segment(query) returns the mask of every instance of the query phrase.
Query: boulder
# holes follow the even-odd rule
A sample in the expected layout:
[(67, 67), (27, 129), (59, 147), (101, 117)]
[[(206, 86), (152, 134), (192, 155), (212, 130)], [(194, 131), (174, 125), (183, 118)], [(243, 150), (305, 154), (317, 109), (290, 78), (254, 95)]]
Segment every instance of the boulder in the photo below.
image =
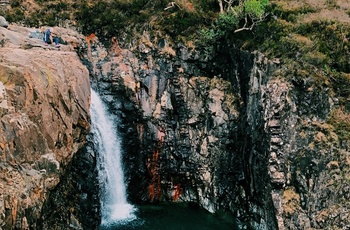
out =
[(6, 29), (9, 25), (5, 18), (2, 16), (0, 16), (0, 27), (5, 27)]

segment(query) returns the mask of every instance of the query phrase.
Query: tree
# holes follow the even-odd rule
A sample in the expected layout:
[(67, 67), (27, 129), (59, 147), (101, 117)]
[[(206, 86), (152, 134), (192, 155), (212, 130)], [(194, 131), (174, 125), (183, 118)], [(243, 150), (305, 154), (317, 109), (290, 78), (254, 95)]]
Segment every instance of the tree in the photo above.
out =
[(221, 15), (228, 15), (231, 17), (236, 17), (234, 21), (238, 21), (244, 18), (244, 25), (233, 32), (238, 32), (244, 30), (252, 30), (255, 25), (261, 22), (266, 18), (267, 14), (265, 10), (270, 0), (218, 0)]

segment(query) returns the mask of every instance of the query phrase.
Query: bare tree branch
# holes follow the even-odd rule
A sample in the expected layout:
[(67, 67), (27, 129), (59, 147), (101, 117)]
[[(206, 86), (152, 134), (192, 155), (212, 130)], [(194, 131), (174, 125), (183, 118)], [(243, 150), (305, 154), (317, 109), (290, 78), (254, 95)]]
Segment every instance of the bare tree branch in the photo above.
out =
[(239, 32), (245, 30), (252, 30), (255, 25), (260, 23), (264, 21), (266, 18), (268, 14), (264, 14), (264, 16), (263, 17), (255, 18), (251, 18), (252, 22), (252, 24), (248, 27), (247, 28), (248, 20), (247, 16), (248, 16), (247, 14), (245, 17), (245, 22), (244, 26), (235, 30), (234, 33)]
[(182, 9), (177, 3), (173, 1), (174, 2), (170, 2), (168, 3), (166, 8), (164, 8), (164, 10), (168, 10), (177, 6), (181, 11)]

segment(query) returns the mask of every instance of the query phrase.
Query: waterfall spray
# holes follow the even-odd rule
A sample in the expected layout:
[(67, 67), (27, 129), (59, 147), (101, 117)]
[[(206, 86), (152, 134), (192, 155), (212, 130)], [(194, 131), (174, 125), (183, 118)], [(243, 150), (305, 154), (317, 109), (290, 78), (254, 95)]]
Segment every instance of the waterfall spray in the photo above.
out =
[(97, 156), (98, 177), (101, 189), (101, 201), (102, 221), (102, 225), (108, 225), (120, 222), (127, 222), (135, 219), (134, 210), (134, 206), (128, 203), (126, 197), (126, 191), (124, 181), (123, 170), (121, 160), (121, 149), (119, 140), (113, 118), (108, 112), (103, 102), (95, 91), (91, 90), (91, 121), (92, 125), (91, 130), (94, 138), (94, 142), (97, 152)]

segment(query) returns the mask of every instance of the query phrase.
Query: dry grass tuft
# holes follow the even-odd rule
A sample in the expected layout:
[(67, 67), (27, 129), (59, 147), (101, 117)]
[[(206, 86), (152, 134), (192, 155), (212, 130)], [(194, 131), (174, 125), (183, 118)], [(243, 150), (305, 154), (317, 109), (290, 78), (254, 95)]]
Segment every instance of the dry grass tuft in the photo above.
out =
[(283, 198), (282, 203), (285, 215), (293, 215), (297, 210), (300, 204), (300, 195), (293, 190), (295, 189), (287, 189), (283, 191)]
[(194, 4), (193, 5), (192, 1), (184, 0), (176, 0), (175, 2), (180, 8), (180, 9), (184, 10), (188, 12), (193, 12), (195, 11)]
[(173, 57), (176, 56), (176, 53), (174, 49), (168, 45), (164, 45), (166, 46), (161, 50), (161, 53), (166, 55), (173, 56)]
[(336, 123), (343, 123), (349, 130), (350, 128), (350, 114), (345, 112), (343, 108), (340, 108), (333, 110), (332, 115), (331, 115), (335, 122)]
[(300, 14), (298, 22), (301, 23), (305, 23), (314, 21), (325, 20), (330, 21), (335, 20), (344, 23), (350, 23), (350, 18), (349, 14), (350, 6), (350, 0), (292, 0), (288, 1), (284, 0), (271, 0), (270, 2), (279, 6), (283, 11), (288, 12), (293, 12), (297, 13), (307, 8), (315, 12), (312, 13)]
[(301, 22), (307, 23), (308, 22), (324, 20), (327, 21), (331, 21), (333, 20), (338, 21), (342, 23), (350, 24), (350, 18), (348, 13), (343, 10), (337, 9), (324, 9), (319, 12), (311, 13), (301, 17)]
[(333, 110), (330, 117), (330, 122), (336, 129), (337, 134), (343, 139), (350, 139), (350, 113), (347, 112), (346, 113), (344, 108), (338, 108), (334, 110)]

